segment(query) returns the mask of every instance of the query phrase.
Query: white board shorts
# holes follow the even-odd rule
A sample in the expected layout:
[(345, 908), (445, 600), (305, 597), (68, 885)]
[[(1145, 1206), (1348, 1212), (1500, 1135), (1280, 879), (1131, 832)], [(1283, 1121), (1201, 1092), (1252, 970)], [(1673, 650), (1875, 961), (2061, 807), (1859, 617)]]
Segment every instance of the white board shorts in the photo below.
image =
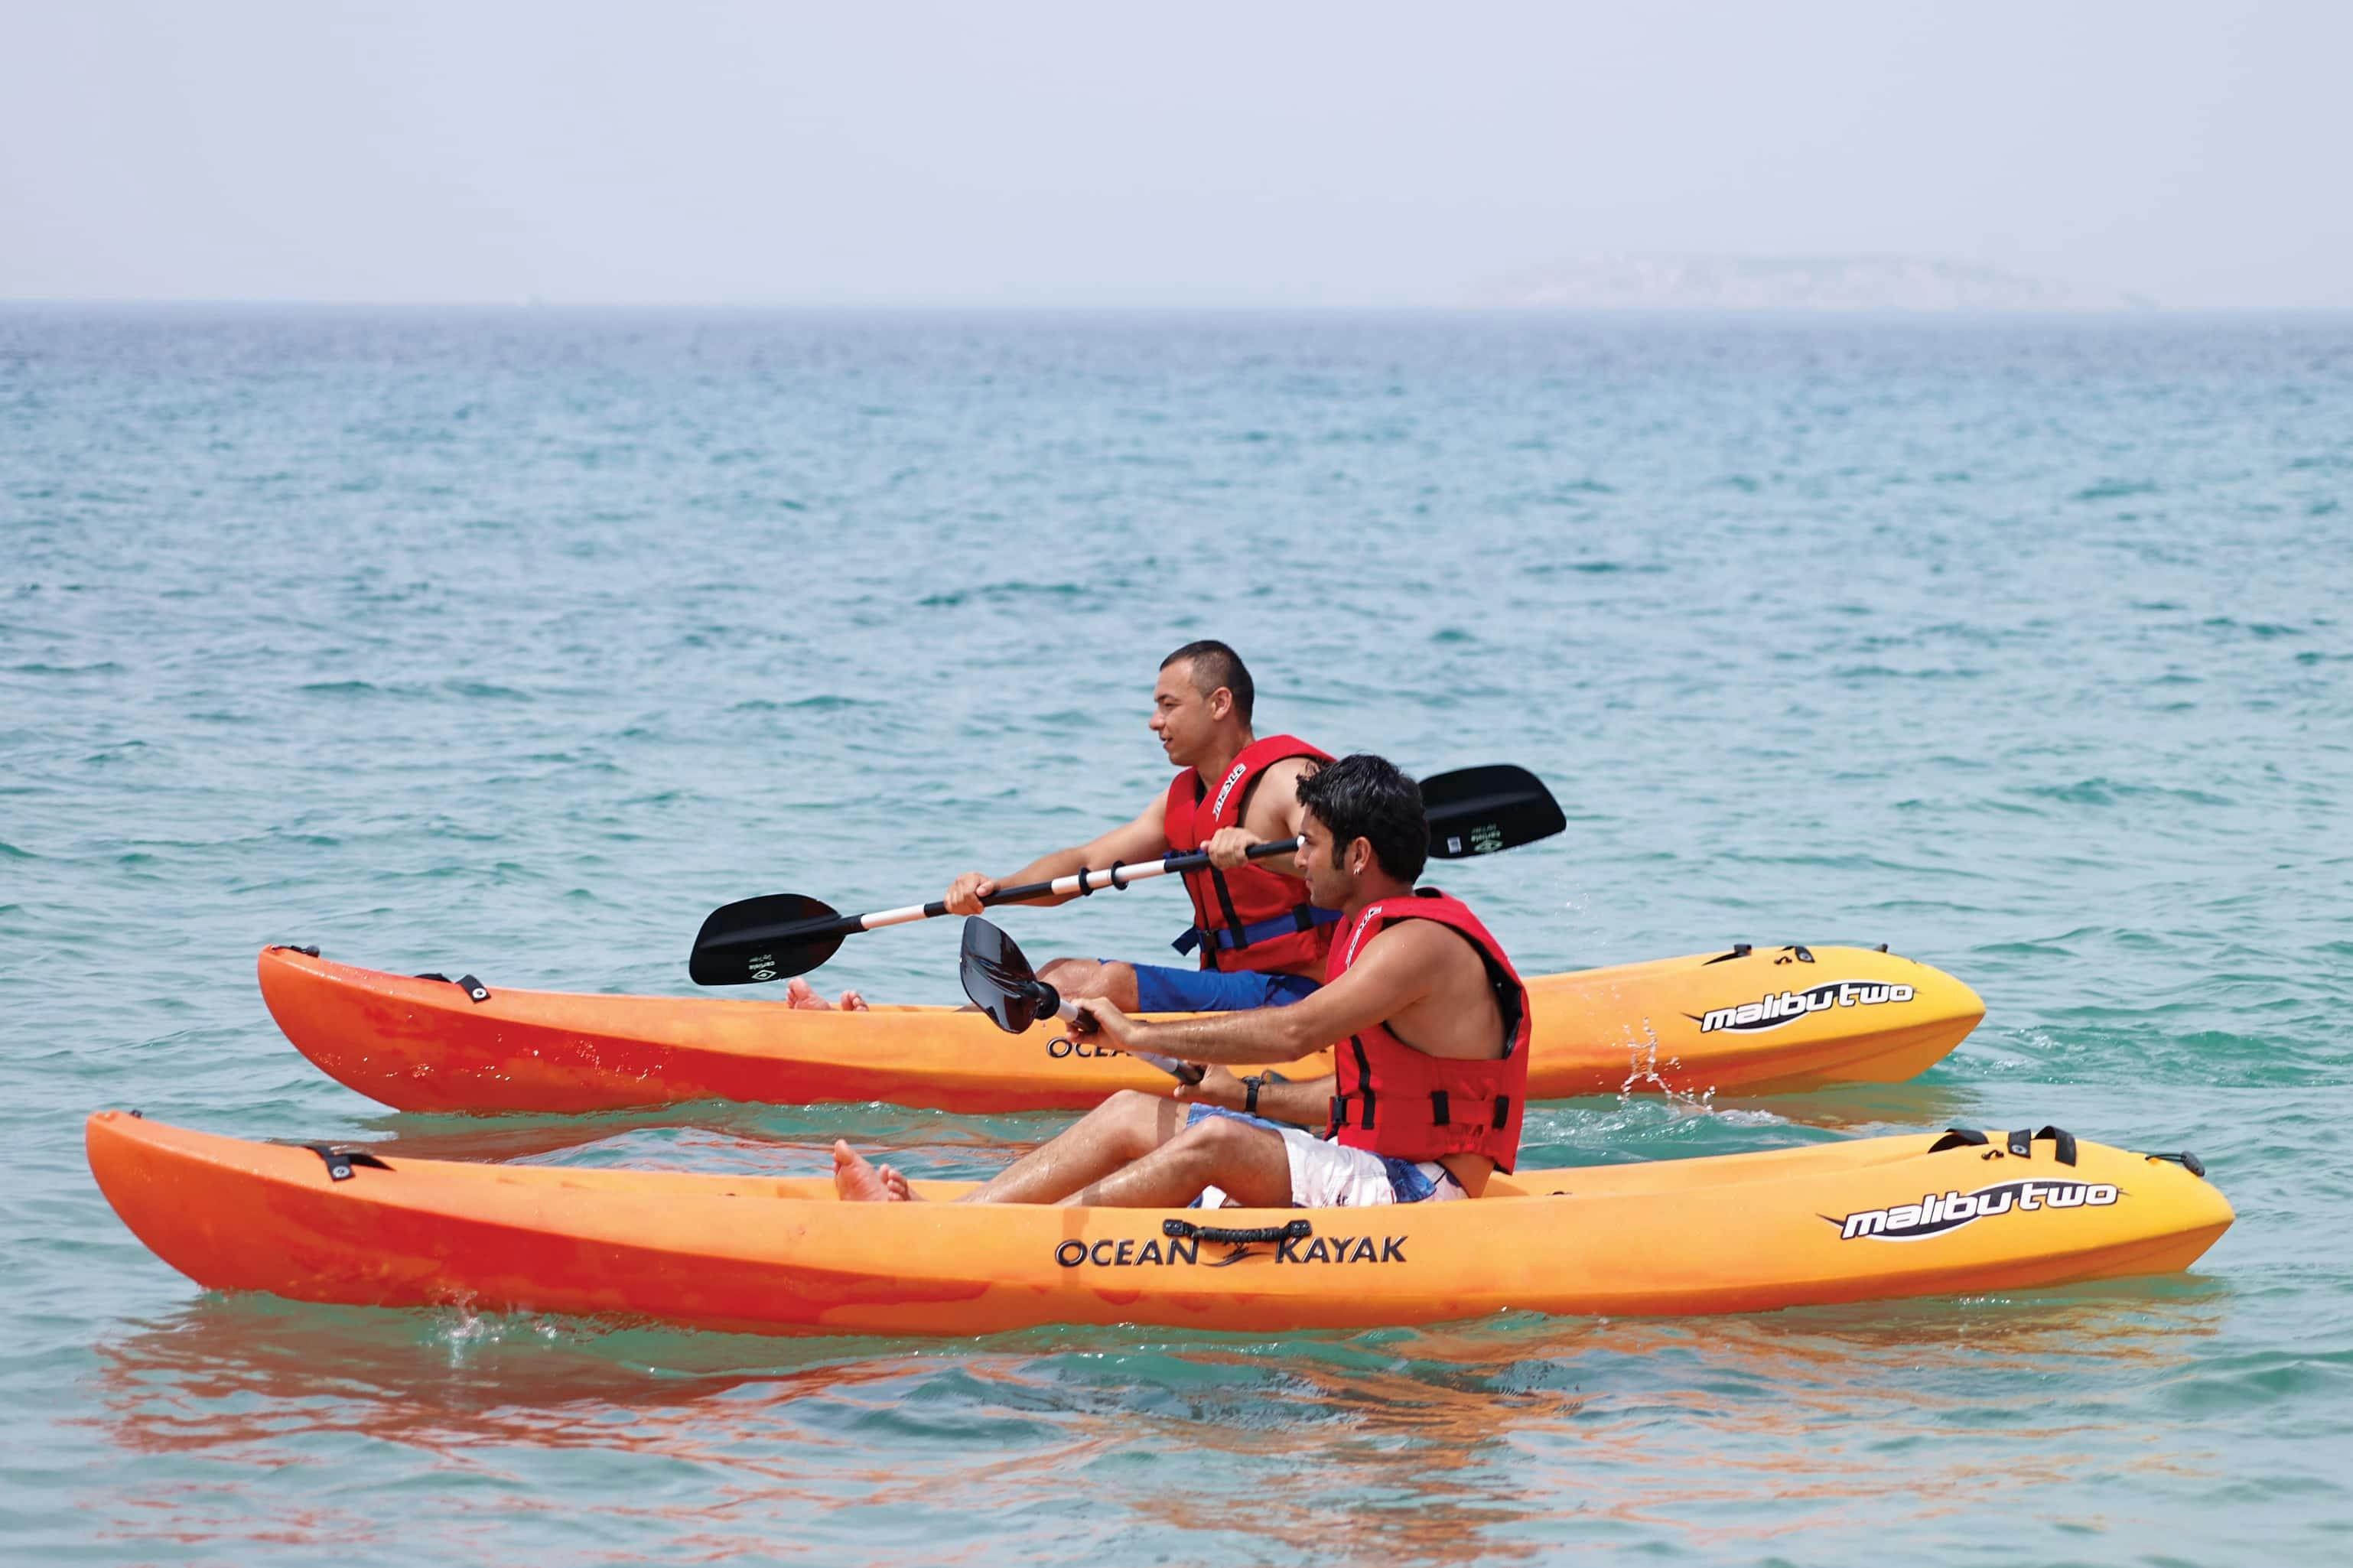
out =
[[(1211, 1115), (1240, 1121), (1275, 1131), (1283, 1138), (1290, 1172), (1293, 1205), (1304, 1208), (1362, 1207), (1398, 1204), (1457, 1201), (1469, 1195), (1452, 1174), (1439, 1162), (1409, 1162), (1349, 1147), (1314, 1136), (1300, 1129), (1219, 1108), (1196, 1105), (1187, 1115), (1188, 1127)], [(1227, 1206), (1229, 1201), (1220, 1188), (1206, 1188), (1199, 1201), (1204, 1207)]]

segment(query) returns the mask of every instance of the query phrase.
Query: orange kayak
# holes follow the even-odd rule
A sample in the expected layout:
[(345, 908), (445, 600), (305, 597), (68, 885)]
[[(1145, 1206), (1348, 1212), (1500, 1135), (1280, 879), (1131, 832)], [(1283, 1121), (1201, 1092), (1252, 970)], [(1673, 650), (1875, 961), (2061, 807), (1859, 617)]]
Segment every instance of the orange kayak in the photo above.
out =
[[(971, 1113), (1090, 1108), (1118, 1089), (1166, 1090), (1170, 1079), (1150, 1066), (1042, 1024), (1019, 1036), (1003, 1035), (980, 1013), (934, 1006), (879, 1006), (862, 1015), (797, 1010), (773, 1001), (532, 992), (491, 984), (480, 1001), (455, 982), (396, 975), (335, 963), (297, 949), (272, 946), (259, 955), (259, 986), (273, 1018), (298, 1049), (338, 1081), (397, 1110), (451, 1112), (575, 1112), (708, 1100), (774, 1103), (881, 1102)], [(1529, 982), (1534, 1015), (1529, 1094), (1541, 1100), (1633, 1090), (1752, 1094), (1911, 1079), (1947, 1055), (1984, 1015), (1972, 989), (1937, 969), (1879, 951), (1844, 947), (1748, 949), (1537, 977)], [(1294, 1080), (1331, 1072), (1329, 1051), (1279, 1068)]]
[[(1175, 1211), (838, 1202), (828, 1180), (453, 1163), (231, 1140), (107, 1111), (87, 1122), (87, 1153), (97, 1182), (125, 1225), (162, 1258), (202, 1286), (321, 1302), (589, 1315), (733, 1331), (968, 1335), (1065, 1322), (1269, 1332), (1428, 1323), (1518, 1310), (1556, 1314), (1701, 1314), (1906, 1297), (1984, 1293), (2188, 1268), (2235, 1217), (2221, 1194), (2183, 1164), (2052, 1134), (1912, 1134), (1705, 1159), (1534, 1172), (1494, 1180), (1480, 1200), (1374, 1209)], [(953, 1198), (964, 1184), (917, 1184), (925, 1199)]]

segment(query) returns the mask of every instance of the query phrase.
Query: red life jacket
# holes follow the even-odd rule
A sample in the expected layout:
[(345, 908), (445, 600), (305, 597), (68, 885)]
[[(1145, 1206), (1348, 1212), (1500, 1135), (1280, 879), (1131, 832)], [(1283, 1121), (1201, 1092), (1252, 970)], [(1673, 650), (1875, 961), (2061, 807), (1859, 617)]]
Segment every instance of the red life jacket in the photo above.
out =
[[(1251, 862), (1229, 871), (1210, 868), (1182, 874), (1194, 907), (1196, 923), (1172, 944), (1180, 954), (1200, 947), (1202, 969), (1261, 972), (1293, 969), (1324, 962), (1339, 913), (1311, 905), (1305, 881)], [(1166, 837), (1172, 853), (1195, 851), (1219, 829), (1239, 824), (1244, 804), (1260, 774), (1271, 763), (1303, 755), (1328, 763), (1331, 755), (1292, 736), (1277, 735), (1253, 742), (1239, 753), (1213, 794), (1193, 767), (1177, 773), (1169, 787), (1164, 809)]]
[(1325, 984), (1343, 974), (1370, 938), (1389, 922), (1411, 918), (1435, 921), (1463, 935), (1481, 954), (1495, 994), (1505, 1036), (1504, 1055), (1498, 1059), (1469, 1060), (1432, 1057), (1399, 1040), (1382, 1025), (1356, 1035), (1335, 1053), (1336, 1088), (1325, 1137), (1385, 1156), (1421, 1162), (1456, 1153), (1485, 1154), (1505, 1174), (1512, 1171), (1520, 1142), (1525, 1105), (1531, 1020), (1526, 989), (1492, 934), (1461, 901), (1429, 888), (1407, 897), (1391, 897), (1367, 906), (1332, 950)]

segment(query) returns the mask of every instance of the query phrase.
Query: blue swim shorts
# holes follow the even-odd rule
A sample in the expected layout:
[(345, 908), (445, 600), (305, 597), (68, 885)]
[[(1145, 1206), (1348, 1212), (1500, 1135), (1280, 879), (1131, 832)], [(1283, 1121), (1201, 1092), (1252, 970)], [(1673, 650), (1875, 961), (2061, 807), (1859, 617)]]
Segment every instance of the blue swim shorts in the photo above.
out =
[(1294, 974), (1242, 971), (1225, 972), (1138, 964), (1134, 965), (1139, 1010), (1146, 1013), (1239, 1011), (1293, 1004), (1319, 989), (1314, 982)]

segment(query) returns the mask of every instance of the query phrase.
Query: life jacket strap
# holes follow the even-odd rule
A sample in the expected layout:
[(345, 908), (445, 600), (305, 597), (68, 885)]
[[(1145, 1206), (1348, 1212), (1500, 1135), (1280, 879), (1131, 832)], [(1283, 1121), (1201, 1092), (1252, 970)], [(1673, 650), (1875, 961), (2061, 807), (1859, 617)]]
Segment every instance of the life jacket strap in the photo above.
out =
[[(1329, 1125), (1334, 1131), (1354, 1124), (1366, 1130), (1374, 1126), (1373, 1092), (1366, 1090), (1354, 1096), (1336, 1095), (1331, 1098), (1329, 1107)], [(1450, 1096), (1446, 1090), (1430, 1090), (1431, 1126), (1442, 1126), (1453, 1123)], [(1492, 1127), (1499, 1131), (1508, 1125), (1512, 1102), (1509, 1096), (1495, 1096), (1492, 1102)], [(1361, 1106), (1361, 1110), (1352, 1114), (1351, 1105)], [(1463, 1125), (1475, 1125), (1475, 1120)]]
[(1341, 912), (1302, 903), (1287, 913), (1240, 927), (1239, 931), (1226, 928), (1205, 933), (1198, 926), (1189, 928), (1170, 944), (1180, 954), (1189, 954), (1207, 942), (1219, 952), (1228, 952), (1299, 931), (1306, 931), (1341, 920)]

